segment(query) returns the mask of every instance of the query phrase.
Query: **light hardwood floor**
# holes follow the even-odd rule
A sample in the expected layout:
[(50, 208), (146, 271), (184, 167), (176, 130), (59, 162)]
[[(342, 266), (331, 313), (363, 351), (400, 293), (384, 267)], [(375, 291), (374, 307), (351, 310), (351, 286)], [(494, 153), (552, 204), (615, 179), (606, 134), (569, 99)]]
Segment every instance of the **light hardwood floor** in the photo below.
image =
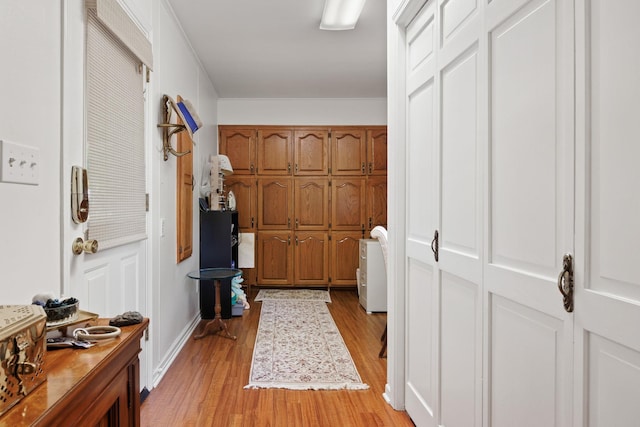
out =
[(331, 290), (332, 302), (328, 306), (364, 382), (370, 386), (369, 390), (309, 391), (298, 391), (278, 389), (243, 389), (248, 381), (253, 349), (260, 314), (261, 302), (253, 302), (257, 291), (254, 286), (250, 298), (251, 308), (241, 317), (235, 317), (227, 321), (231, 333), (238, 336), (236, 341), (219, 336), (208, 336), (199, 340), (190, 339), (157, 387), (153, 389), (141, 407), (141, 426), (374, 426), (414, 426), (405, 411), (396, 411), (384, 401), (382, 395), (386, 381), (386, 359), (379, 359), (380, 339), (386, 320), (386, 314), (366, 314), (359, 304), (355, 290)]

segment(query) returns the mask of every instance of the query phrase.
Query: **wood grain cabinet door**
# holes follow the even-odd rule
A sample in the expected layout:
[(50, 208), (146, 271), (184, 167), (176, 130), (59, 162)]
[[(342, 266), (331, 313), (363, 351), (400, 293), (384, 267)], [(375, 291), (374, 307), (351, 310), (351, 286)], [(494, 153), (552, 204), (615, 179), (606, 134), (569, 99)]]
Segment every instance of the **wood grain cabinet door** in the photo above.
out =
[(256, 130), (248, 128), (241, 128), (233, 126), (220, 126), (219, 134), (219, 153), (228, 156), (235, 175), (249, 175), (255, 173), (256, 151)]
[(236, 203), (236, 209), (238, 213), (238, 226), (240, 230), (246, 232), (255, 230), (257, 223), (257, 186), (255, 177), (239, 176), (233, 175), (225, 179), (224, 184), (228, 193), (232, 190)]
[(296, 232), (294, 235), (295, 246), (294, 251), (294, 284), (298, 286), (319, 285), (326, 286), (328, 282), (329, 272), (329, 233), (324, 231)]
[(318, 178), (296, 178), (294, 181), (294, 199), (295, 203), (294, 226), (295, 230), (327, 230), (329, 227), (329, 180), (325, 178), (316, 177)]
[(371, 176), (367, 179), (366, 190), (366, 200), (367, 222), (368, 220), (367, 229), (370, 230), (379, 225), (387, 227), (387, 176)]
[(257, 130), (257, 140), (258, 174), (265, 175), (292, 175), (292, 155), (293, 143), (292, 145), (293, 132), (291, 129), (281, 128), (266, 128)]
[(387, 175), (387, 130), (385, 125), (384, 127), (367, 129), (367, 171), (368, 175)]
[(258, 179), (258, 225), (259, 229), (292, 229), (293, 200), (293, 184), (291, 178), (287, 177), (263, 177)]
[(329, 167), (329, 135), (328, 130), (324, 129), (320, 130), (308, 129), (296, 129), (294, 137), (295, 145), (294, 175), (327, 175)]
[(335, 232), (331, 233), (330, 275), (331, 281), (331, 286), (352, 286), (356, 285), (356, 271), (359, 265), (359, 242), (363, 235), (362, 231), (345, 231)]
[(258, 280), (259, 284), (266, 285), (291, 286), (293, 283), (293, 252), (292, 237), (290, 231), (280, 230), (274, 231), (260, 231), (258, 234), (257, 244)]
[(334, 230), (344, 230), (365, 229), (365, 178), (333, 178), (331, 186), (332, 193), (331, 200), (331, 228)]
[(331, 141), (332, 151), (331, 155), (332, 165), (332, 175), (366, 175), (366, 130), (359, 128), (338, 128), (331, 131)]

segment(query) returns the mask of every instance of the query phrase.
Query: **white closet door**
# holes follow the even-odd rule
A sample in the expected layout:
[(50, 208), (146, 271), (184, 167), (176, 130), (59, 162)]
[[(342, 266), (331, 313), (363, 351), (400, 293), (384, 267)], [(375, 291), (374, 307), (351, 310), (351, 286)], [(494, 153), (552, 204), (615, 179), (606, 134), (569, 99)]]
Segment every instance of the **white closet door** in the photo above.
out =
[(481, 101), (485, 93), (481, 86), (482, 79), (486, 77), (485, 60), (481, 52), (487, 44), (480, 40), (482, 3), (473, 0), (439, 1), (438, 61), (436, 81), (440, 89), (439, 116), (438, 196), (439, 262), (439, 303), (437, 309), (439, 320), (439, 424), (450, 427), (482, 426), (482, 271), (483, 177), (486, 146), (486, 112)]
[(577, 395), (574, 426), (631, 426), (640, 423), (640, 248), (640, 129), (639, 125), (640, 113), (640, 52), (637, 47), (640, 36), (640, 3), (633, 0), (606, 1), (577, 1), (576, 56), (577, 60), (576, 87), (580, 88), (577, 100), (577, 160), (578, 170), (576, 238), (577, 258), (575, 352), (576, 389), (585, 391)]
[(485, 424), (494, 427), (565, 426), (570, 424), (572, 399), (572, 315), (565, 311), (557, 283), (564, 253), (573, 251), (573, 44), (573, 13), (570, 2), (558, 0), (491, 2), (486, 8), (485, 21), (488, 43), (488, 108), (489, 112), (488, 149), (487, 215), (485, 241), (487, 258), (484, 273), (485, 299)]
[(407, 270), (406, 311), (407, 321), (406, 352), (405, 403), (407, 411), (417, 426), (435, 426), (438, 421), (434, 418), (437, 410), (437, 337), (435, 333), (437, 317), (436, 265), (431, 249), (433, 234), (437, 226), (435, 205), (436, 129), (435, 101), (436, 97), (435, 74), (436, 25), (435, 18), (436, 2), (429, 2), (406, 29), (406, 67), (407, 157), (406, 161), (407, 197), (406, 266)]

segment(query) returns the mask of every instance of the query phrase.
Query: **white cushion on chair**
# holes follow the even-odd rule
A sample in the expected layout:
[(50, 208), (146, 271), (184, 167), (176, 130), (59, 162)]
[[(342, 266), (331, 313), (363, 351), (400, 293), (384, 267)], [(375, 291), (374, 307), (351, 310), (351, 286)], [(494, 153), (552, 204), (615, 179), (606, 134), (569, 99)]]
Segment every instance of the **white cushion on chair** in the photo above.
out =
[(385, 263), (385, 269), (387, 265), (387, 229), (381, 226), (376, 226), (371, 230), (370, 234), (372, 238), (378, 239), (381, 245), (383, 256)]

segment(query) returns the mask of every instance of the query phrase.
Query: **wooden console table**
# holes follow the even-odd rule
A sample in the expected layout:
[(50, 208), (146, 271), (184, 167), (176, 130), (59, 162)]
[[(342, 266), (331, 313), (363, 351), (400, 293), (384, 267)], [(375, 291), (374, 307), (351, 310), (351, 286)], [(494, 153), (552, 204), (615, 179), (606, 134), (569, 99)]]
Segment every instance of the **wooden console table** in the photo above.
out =
[[(140, 404), (139, 363), (140, 341), (149, 322), (146, 318), (140, 324), (122, 327), (122, 332), (119, 337), (96, 345), (88, 349), (75, 349), (69, 348), (48, 350), (45, 360), (47, 380), (19, 402), (0, 418), (0, 426), (140, 426)], [(93, 324), (100, 325), (108, 325), (108, 319), (99, 319)]]

